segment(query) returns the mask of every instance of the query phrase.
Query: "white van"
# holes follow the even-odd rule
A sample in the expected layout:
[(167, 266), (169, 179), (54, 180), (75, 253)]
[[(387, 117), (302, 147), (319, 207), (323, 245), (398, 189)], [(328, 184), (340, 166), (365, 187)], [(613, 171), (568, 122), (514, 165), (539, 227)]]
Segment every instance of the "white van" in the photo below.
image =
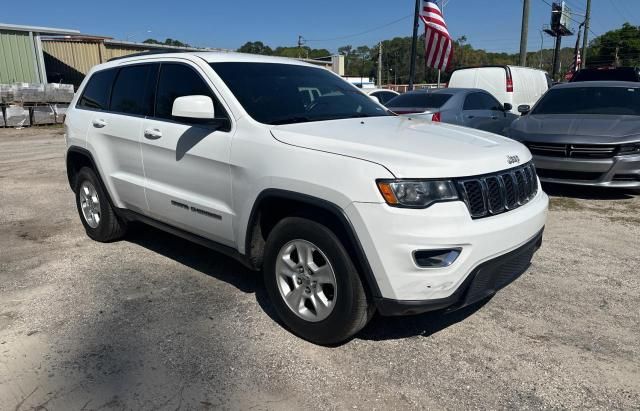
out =
[(453, 88), (479, 88), (489, 92), (502, 103), (508, 103), (512, 105), (512, 112), (517, 115), (517, 107), (522, 104), (533, 106), (537, 101), (548, 89), (552, 83), (550, 78), (546, 72), (538, 69), (515, 66), (485, 66), (483, 67), (462, 68), (454, 71), (451, 76), (448, 87)]

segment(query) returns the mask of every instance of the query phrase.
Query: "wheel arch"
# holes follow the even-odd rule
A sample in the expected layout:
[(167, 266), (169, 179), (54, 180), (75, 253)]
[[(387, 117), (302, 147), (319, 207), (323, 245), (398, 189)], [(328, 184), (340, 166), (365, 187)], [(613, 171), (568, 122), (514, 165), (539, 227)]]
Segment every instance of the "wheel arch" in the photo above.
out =
[(84, 167), (89, 167), (93, 170), (101, 185), (105, 193), (110, 204), (115, 208), (115, 204), (112, 199), (111, 194), (103, 179), (99, 169), (90, 151), (84, 148), (75, 146), (72, 146), (68, 148), (66, 155), (66, 171), (69, 184), (72, 190), (75, 191), (76, 187), (76, 177), (79, 171)]
[(373, 297), (379, 297), (381, 293), (370, 265), (353, 226), (341, 207), (327, 200), (305, 194), (279, 189), (265, 189), (257, 197), (252, 208), (247, 225), (245, 239), (245, 254), (256, 268), (261, 268), (265, 242), (272, 228), (283, 218), (293, 216), (307, 218), (327, 226), (338, 236), (352, 258), (368, 293)]

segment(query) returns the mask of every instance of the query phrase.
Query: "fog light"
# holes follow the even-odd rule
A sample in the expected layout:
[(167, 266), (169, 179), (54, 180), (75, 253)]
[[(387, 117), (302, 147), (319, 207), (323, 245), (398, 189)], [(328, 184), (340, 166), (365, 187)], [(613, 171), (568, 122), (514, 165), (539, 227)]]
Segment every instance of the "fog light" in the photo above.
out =
[(461, 252), (461, 248), (457, 248), (453, 249), (425, 250), (417, 250), (412, 253), (416, 264), (420, 267), (425, 268), (441, 268), (450, 266), (457, 259)]

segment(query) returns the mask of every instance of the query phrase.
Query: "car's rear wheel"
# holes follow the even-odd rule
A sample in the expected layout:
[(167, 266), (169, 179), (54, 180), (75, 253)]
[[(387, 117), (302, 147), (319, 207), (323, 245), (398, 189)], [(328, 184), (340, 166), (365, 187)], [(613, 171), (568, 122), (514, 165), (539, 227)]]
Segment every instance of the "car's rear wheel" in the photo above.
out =
[(278, 314), (287, 327), (298, 336), (318, 344), (333, 344), (345, 341), (364, 327), (371, 316), (373, 308), (368, 299), (357, 271), (348, 253), (336, 235), (324, 225), (304, 218), (290, 217), (282, 220), (273, 228), (267, 240), (264, 263), (264, 274), (266, 288)]
[(126, 223), (118, 218), (113, 209), (102, 186), (95, 173), (91, 168), (83, 167), (78, 173), (76, 177), (76, 189), (75, 191), (77, 208), (83, 225), (88, 236), (96, 241), (105, 242), (113, 241), (123, 237), (126, 231)]

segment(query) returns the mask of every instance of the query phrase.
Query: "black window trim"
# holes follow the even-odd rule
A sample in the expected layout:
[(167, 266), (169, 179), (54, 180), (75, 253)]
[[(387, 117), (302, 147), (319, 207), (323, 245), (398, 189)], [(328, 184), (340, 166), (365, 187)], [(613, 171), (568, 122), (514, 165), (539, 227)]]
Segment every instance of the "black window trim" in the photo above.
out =
[[(170, 123), (203, 128), (210, 128), (218, 125), (211, 123), (186, 122), (156, 117), (155, 114), (157, 91), (162, 64), (180, 64), (188, 67), (196, 73), (217, 99), (220, 105), (224, 108), (227, 121), (229, 125), (228, 130), (215, 129), (215, 131), (230, 133), (234, 131), (235, 127), (235, 122), (229, 108), (220, 96), (220, 94), (207, 80), (195, 66), (184, 61), (170, 60), (144, 60), (123, 64), (118, 66), (106, 68), (93, 72), (82, 90), (82, 94), (78, 98), (74, 107), (76, 109), (95, 112), (121, 115), (126, 116)], [(109, 109), (104, 110), (85, 107), (79, 105), (89, 83), (94, 76), (98, 73), (110, 70), (116, 71), (109, 89), (107, 101), (107, 107), (110, 107), (113, 88), (121, 69), (127, 67), (137, 65), (154, 65), (158, 65), (153, 93), (153, 116), (133, 114), (113, 111)]]

